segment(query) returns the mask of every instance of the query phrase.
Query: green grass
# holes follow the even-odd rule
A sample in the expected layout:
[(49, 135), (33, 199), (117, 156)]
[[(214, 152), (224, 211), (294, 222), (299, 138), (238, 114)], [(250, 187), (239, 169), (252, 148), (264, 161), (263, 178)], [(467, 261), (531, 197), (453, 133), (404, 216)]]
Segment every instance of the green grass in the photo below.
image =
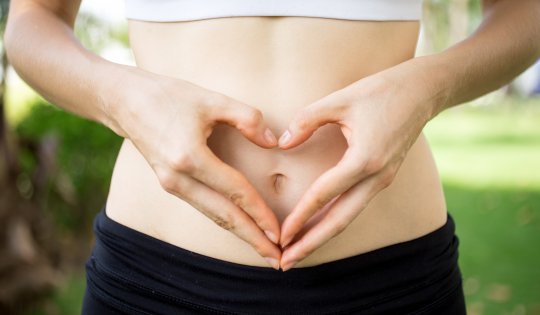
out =
[[(540, 314), (540, 208), (540, 191), (515, 189), (485, 188), (473, 188), (449, 184), (444, 185), (449, 210), (456, 222), (458, 236), (460, 240), (460, 264), (465, 282), (466, 299), (472, 314), (530, 314)], [(521, 308), (528, 311), (524, 313), (515, 310)]]
[[(458, 236), (460, 240), (460, 263), (465, 282), (465, 289), (469, 315), (529, 315), (540, 314), (540, 99), (525, 102), (505, 101), (496, 106), (479, 106), (463, 105), (443, 112), (426, 126), (425, 133), (430, 143), (443, 180), (448, 207), (456, 222)], [(67, 284), (51, 297), (47, 310), (28, 313), (34, 315), (57, 314), (78, 314), (84, 289), (84, 275), (81, 270)]]
[(532, 100), (525, 102), (508, 100), (497, 106), (478, 106), (464, 105), (443, 111), (439, 116), (430, 121), (424, 130), (432, 147), (440, 173), (444, 181), (471, 187), (499, 187), (533, 189), (540, 190), (540, 100)]
[(540, 99), (523, 103), (508, 101), (496, 106), (478, 106), (464, 105), (443, 112), (426, 126), (425, 133), (431, 145), (443, 181), (448, 208), (456, 220), (457, 234), (460, 240), (460, 265), (462, 269), (467, 303), (470, 315), (483, 314), (491, 315), (516, 314), (540, 314)]

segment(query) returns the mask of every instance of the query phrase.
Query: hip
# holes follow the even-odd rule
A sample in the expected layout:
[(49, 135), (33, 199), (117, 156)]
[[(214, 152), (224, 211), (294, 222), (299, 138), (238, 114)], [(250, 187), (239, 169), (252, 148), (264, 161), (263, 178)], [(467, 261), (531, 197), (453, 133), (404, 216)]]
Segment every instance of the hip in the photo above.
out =
[(458, 265), (458, 239), (455, 233), (454, 221), (449, 214), (444, 225), (436, 230), (416, 239), (389, 246), (366, 253), (310, 267), (292, 269), (286, 272), (277, 271), (269, 267), (251, 266), (233, 263), (198, 254), (166, 243), (124, 226), (110, 219), (103, 208), (96, 218), (94, 226), (96, 241), (92, 255), (87, 262), (87, 288), (83, 310), (83, 314), (248, 314), (319, 314), (423, 314), (452, 315), (465, 314), (461, 274)]

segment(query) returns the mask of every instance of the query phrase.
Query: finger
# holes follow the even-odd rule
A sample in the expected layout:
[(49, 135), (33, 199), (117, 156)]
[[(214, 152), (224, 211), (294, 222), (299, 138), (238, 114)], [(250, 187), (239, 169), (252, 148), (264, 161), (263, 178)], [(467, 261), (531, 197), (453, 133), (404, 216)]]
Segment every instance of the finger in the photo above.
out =
[(330, 209), (335, 201), (340, 197), (336, 195), (336, 197), (326, 204), (323, 208), (318, 211), (305, 223), (303, 227), (299, 232), (295, 234), (293, 238), (289, 244), (291, 244), (297, 241), (303, 237), (303, 235), (324, 218), (326, 214)]
[(343, 119), (345, 110), (347, 106), (347, 102), (344, 96), (340, 92), (336, 91), (303, 108), (297, 113), (295, 115), (289, 124), (288, 129), (280, 136), (279, 143), (280, 148), (287, 149), (297, 146), (305, 141), (320, 127), (328, 123), (337, 122)]
[(373, 197), (380, 189), (380, 176), (377, 174), (369, 177), (356, 185), (348, 191), (340, 196), (327, 213), (325, 217), (307, 232), (303, 236), (300, 240), (294, 243), (282, 253), (282, 259), (280, 263), (284, 272), (322, 246), (332, 238), (344, 231), (350, 224), (367, 205)]
[(220, 160), (206, 145), (201, 148), (203, 148), (197, 156), (197, 166), (189, 173), (193, 177), (224, 196), (246, 212), (264, 232), (268, 235), (269, 239), (277, 243), (280, 236), (280, 227), (279, 222), (273, 211), (269, 208), (256, 190), (240, 172)]
[(276, 269), (280, 269), (278, 264), (281, 254), (280, 249), (266, 237), (266, 236), (250, 217), (242, 210), (225, 197), (203, 184), (185, 174), (178, 173), (174, 173), (164, 180), (167, 192), (177, 196), (190, 204), (221, 227), (231, 232), (252, 246), (262, 257), (277, 260), (268, 262)]
[(248, 139), (254, 143), (265, 148), (271, 148), (277, 145), (277, 139), (269, 127), (265, 124), (262, 112), (260, 110), (222, 94), (218, 94), (217, 100), (212, 101), (208, 109), (209, 119), (212, 121), (218, 121), (226, 123), (236, 128)]
[(364, 178), (369, 175), (369, 170), (362, 166), (366, 163), (360, 162), (361, 158), (357, 157), (350, 148), (349, 148), (339, 162), (333, 167), (325, 172), (308, 188), (292, 211), (285, 219), (282, 224), (280, 242), (281, 246), (286, 246), (301, 229), (310, 217), (334, 198), (347, 190)]

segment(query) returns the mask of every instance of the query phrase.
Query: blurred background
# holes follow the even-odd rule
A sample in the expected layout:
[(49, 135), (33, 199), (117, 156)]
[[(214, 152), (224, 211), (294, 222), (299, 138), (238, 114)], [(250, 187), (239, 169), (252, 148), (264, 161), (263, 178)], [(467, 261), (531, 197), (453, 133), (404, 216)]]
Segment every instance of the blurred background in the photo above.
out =
[[(10, 67), (2, 46), (0, 77), (0, 314), (47, 315), (79, 314), (85, 285), (84, 264), (92, 245), (91, 221), (105, 201), (115, 158), (122, 140), (104, 126), (83, 119), (61, 110), (45, 101), (23, 82)], [(447, 110), (428, 123), (425, 132), (430, 142), (442, 177), (448, 208), (457, 223), (457, 233), (460, 239), (460, 259), (469, 314), (506, 314), (511, 315), (540, 314), (540, 63), (537, 63), (508, 85), (476, 100)], [(76, 35), (87, 48), (114, 62), (134, 64), (128, 41), (122, 1), (85, 0), (76, 23)], [(471, 34), (482, 20), (480, 0), (424, 0), (424, 11), (418, 56), (440, 51)], [(3, 34), (9, 1), (1, 1), (0, 30)]]

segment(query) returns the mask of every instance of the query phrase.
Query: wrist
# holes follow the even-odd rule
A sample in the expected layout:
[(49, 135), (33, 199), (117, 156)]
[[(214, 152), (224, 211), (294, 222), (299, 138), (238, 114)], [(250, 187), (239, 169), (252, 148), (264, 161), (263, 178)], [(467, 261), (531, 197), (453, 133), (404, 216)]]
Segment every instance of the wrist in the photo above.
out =
[(408, 97), (414, 99), (414, 103), (423, 108), (426, 112), (427, 118), (426, 122), (437, 116), (439, 113), (450, 106), (450, 78), (452, 73), (445, 65), (443, 54), (433, 54), (435, 55), (422, 56), (413, 58), (393, 67), (383, 71), (383, 75), (393, 83), (401, 87), (401, 90), (408, 94)]
[(429, 103), (432, 110), (430, 119), (436, 117), (439, 113), (453, 105), (452, 102), (452, 91), (454, 80), (456, 76), (454, 72), (456, 69), (449, 68), (446, 59), (446, 53), (441, 53), (415, 58), (414, 66), (416, 66), (418, 70), (418, 76), (423, 84), (426, 99)]
[(99, 106), (101, 110), (101, 115), (99, 121), (104, 125), (120, 136), (127, 138), (122, 117), (127, 117), (138, 110), (129, 108), (137, 103), (132, 100), (137, 97), (134, 94), (141, 90), (141, 79), (143, 70), (132, 66), (117, 64), (111, 64), (106, 72), (106, 76), (99, 85), (98, 94)]

